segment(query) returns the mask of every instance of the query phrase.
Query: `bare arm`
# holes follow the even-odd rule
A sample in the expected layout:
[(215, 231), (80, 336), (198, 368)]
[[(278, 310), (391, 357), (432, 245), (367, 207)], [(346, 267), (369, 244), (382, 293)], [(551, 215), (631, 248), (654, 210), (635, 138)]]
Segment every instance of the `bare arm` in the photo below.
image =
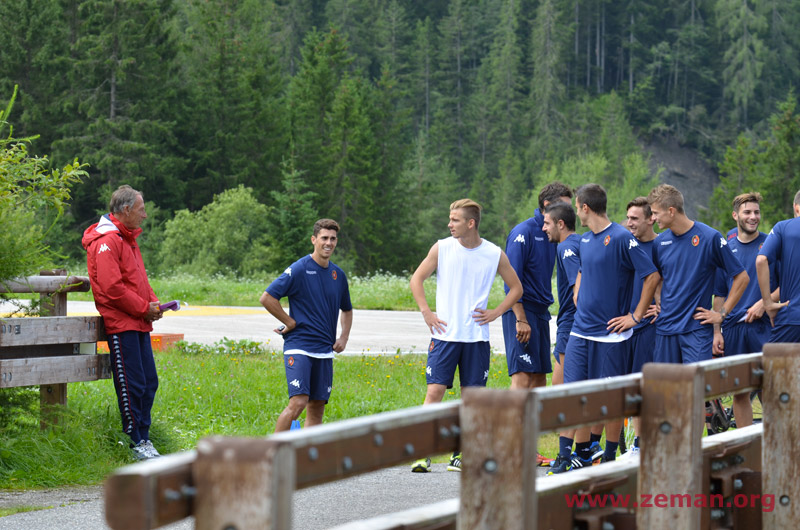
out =
[(493, 321), (514, 306), (521, 297), (523, 293), (522, 285), (505, 252), (501, 252), (500, 260), (498, 266), (498, 272), (505, 283), (510, 288), (504, 299), (495, 309), (491, 310), (476, 309), (473, 314), (474, 320), (481, 325), (487, 324)]
[(578, 296), (581, 280), (581, 272), (579, 271), (576, 277), (576, 279), (575, 283), (573, 287), (573, 302), (577, 307), (578, 300)]
[(756, 258), (756, 264), (757, 278), (762, 296), (762, 301), (764, 309), (770, 317), (772, 325), (774, 325), (774, 318), (780, 308), (787, 306), (789, 301), (781, 303), (774, 299), (773, 294), (779, 294), (780, 287), (773, 293), (769, 292), (770, 284), (770, 275), (768, 257), (759, 254)]
[(635, 310), (624, 315), (612, 319), (608, 321), (607, 330), (613, 333), (620, 333), (637, 325), (642, 319), (647, 312), (661, 278), (659, 272), (651, 272), (644, 280), (640, 299)]
[[(712, 354), (716, 356), (724, 355), (724, 338), (721, 331), (721, 323), (713, 323), (714, 335), (712, 346)], [(721, 312), (723, 306), (726, 298), (719, 296), (715, 296), (711, 306), (715, 312)]]
[(531, 332), (531, 328), (530, 324), (527, 320), (527, 317), (525, 313), (523, 303), (517, 302), (512, 307), (512, 311), (514, 312), (516, 319), (516, 338), (521, 343), (525, 343), (529, 341)]
[(296, 322), (286, 312), (280, 304), (279, 300), (270, 295), (268, 292), (264, 291), (261, 296), (259, 301), (271, 315), (272, 315), (286, 326), (283, 329), (279, 328), (274, 329), (275, 332), (282, 335), (292, 330), (296, 327)]
[(342, 331), (339, 337), (333, 345), (333, 350), (338, 353), (342, 352), (345, 348), (348, 341), (353, 319), (353, 310), (348, 311), (341, 311), (340, 321), (341, 323)]
[(426, 324), (429, 328), (432, 334), (439, 333), (444, 333), (447, 323), (439, 319), (436, 314), (432, 312), (426, 300), (424, 288), (424, 282), (436, 269), (438, 265), (438, 241), (431, 248), (427, 256), (423, 260), (412, 276), (410, 282), (410, 287), (414, 298), (422, 314)]
[(697, 307), (693, 318), (700, 321), (701, 324), (721, 324), (728, 313), (735, 307), (744, 291), (749, 281), (749, 277), (745, 271), (742, 271), (734, 277), (733, 282), (729, 290), (728, 295), (721, 306), (719, 311), (711, 310), (701, 307)]

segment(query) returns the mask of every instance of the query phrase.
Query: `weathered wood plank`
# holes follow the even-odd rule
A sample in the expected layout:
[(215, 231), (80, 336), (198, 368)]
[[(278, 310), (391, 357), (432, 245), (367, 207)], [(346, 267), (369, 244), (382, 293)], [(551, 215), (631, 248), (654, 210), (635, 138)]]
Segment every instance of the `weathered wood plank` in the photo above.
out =
[(537, 500), (535, 487), (536, 471), (536, 445), (538, 437), (538, 417), (535, 393), (523, 390), (501, 390), (481, 388), (465, 388), (462, 393), (461, 428), (463, 463), (459, 527), (467, 530), (483, 528), (522, 529), (534, 526), (537, 519)]
[(91, 288), (89, 278), (84, 276), (50, 276), (36, 275), (12, 280), (3, 285), (0, 285), (1, 292), (14, 293), (43, 293), (66, 292), (88, 292)]
[[(0, 359), (0, 388), (43, 385), (52, 385), (56, 384), (107, 379), (111, 377), (109, 355), (69, 355), (71, 356), (47, 357), (24, 359)], [(43, 397), (43, 402), (49, 401)]]
[(50, 317), (16, 318), (0, 319), (0, 348), (16, 346), (23, 346), (53, 344), (67, 344), (97, 342), (99, 340), (106, 340), (106, 336), (102, 318), (98, 316), (54, 316)]
[(800, 460), (794, 457), (800, 444), (800, 344), (784, 344), (764, 344), (764, 387), (762, 395), (763, 405), (764, 441), (762, 447), (762, 494), (767, 495), (774, 495), (774, 510), (763, 513), (763, 528), (794, 528), (800, 519)]
[(195, 526), (197, 530), (215, 530), (233, 527), (237, 530), (289, 530), (291, 526), (291, 509), (295, 478), (295, 452), (289, 443), (267, 439), (251, 439), (212, 437), (201, 440), (197, 447), (197, 458), (193, 468), (193, 476), (197, 490)]
[[(658, 495), (688, 494), (693, 496), (701, 493), (702, 465), (701, 441), (703, 424), (704, 400), (704, 381), (703, 368), (693, 365), (650, 363), (644, 366), (642, 388), (641, 434), (642, 442), (638, 489), (638, 496), (649, 495), (653, 498)], [(636, 523), (638, 528), (677, 528), (689, 530), (700, 528), (700, 507), (670, 507), (655, 509), (644, 509), (637, 511)]]
[(376, 517), (370, 519), (350, 522), (334, 527), (328, 530), (455, 530), (457, 516), (459, 509), (459, 499), (455, 498), (403, 511)]

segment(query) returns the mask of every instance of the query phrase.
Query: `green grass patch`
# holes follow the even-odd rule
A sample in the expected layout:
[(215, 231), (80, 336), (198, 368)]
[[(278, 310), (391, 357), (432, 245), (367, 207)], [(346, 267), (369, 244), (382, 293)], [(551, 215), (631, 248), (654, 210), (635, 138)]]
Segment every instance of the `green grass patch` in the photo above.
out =
[(9, 508), (4, 508), (0, 507), (0, 517), (3, 517), (20, 513), (49, 509), (49, 507), (25, 506), (16, 506)]
[[(163, 454), (194, 448), (198, 440), (209, 435), (262, 436), (271, 434), (278, 416), (288, 401), (282, 353), (267, 350), (255, 342), (225, 341), (213, 346), (181, 343), (175, 350), (156, 354), (160, 383), (154, 407), (151, 439)], [(0, 488), (36, 488), (99, 483), (117, 467), (133, 462), (126, 437), (122, 433), (113, 385), (110, 380), (69, 384), (69, 402), (58, 425), (43, 431), (38, 430), (38, 389), (16, 389), (16, 413), (0, 426)], [(329, 422), (421, 405), (425, 394), (425, 355), (399, 354), (382, 356), (341, 356), (334, 361), (334, 387), (331, 400), (326, 408), (325, 421)], [(504, 355), (492, 355), (489, 387), (506, 388), (510, 385)], [(540, 440), (540, 451), (553, 457), (557, 451), (557, 436), (551, 433)], [(460, 399), (457, 379), (454, 387), (446, 392), (445, 400)]]

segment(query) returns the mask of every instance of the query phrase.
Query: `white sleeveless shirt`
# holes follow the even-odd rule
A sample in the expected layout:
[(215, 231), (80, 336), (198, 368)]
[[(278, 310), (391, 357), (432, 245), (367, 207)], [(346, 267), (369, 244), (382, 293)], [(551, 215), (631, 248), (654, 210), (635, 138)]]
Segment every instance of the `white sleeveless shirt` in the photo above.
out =
[(471, 249), (465, 247), (456, 239), (452, 237), (438, 241), (436, 312), (439, 319), (447, 323), (445, 334), (434, 332), (432, 338), (445, 341), (460, 342), (472, 342), (489, 341), (489, 325), (478, 325), (473, 318), (474, 309), (487, 309), (490, 289), (497, 273), (501, 252), (498, 246), (484, 239), (478, 247)]

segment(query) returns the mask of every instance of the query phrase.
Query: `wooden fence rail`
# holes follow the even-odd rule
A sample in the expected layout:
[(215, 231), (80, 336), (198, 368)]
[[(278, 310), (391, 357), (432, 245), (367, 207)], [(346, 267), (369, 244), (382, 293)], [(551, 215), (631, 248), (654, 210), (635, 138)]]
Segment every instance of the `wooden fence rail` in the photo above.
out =
[[(199, 441), (197, 450), (123, 468), (106, 480), (107, 521), (113, 529), (151, 529), (195, 515), (197, 529), (291, 528), (291, 498), (293, 490), (460, 448), (464, 456), (460, 501), (441, 502), (435, 515), (425, 519), (420, 509), (349, 524), (341, 528), (456, 528), (601, 528), (606, 522), (617, 528), (739, 528), (789, 528), (800, 518), (800, 462), (790, 457), (800, 441), (800, 344), (766, 344), (764, 354), (752, 354), (688, 365), (647, 364), (642, 374), (527, 391), (465, 389), (462, 401), (396, 411), (253, 440), (213, 437)], [(540, 433), (611, 420), (632, 415), (641, 415), (642, 450), (639, 460), (616, 462), (536, 481), (535, 448)], [(631, 499), (654, 498), (660, 495), (687, 495), (694, 500), (717, 491), (723, 494), (774, 495), (777, 500), (771, 511), (694, 505), (657, 508), (568, 506), (569, 495), (594, 494), (629, 495)], [(764, 424), (702, 439), (705, 400), (723, 394), (745, 392), (763, 387)]]

